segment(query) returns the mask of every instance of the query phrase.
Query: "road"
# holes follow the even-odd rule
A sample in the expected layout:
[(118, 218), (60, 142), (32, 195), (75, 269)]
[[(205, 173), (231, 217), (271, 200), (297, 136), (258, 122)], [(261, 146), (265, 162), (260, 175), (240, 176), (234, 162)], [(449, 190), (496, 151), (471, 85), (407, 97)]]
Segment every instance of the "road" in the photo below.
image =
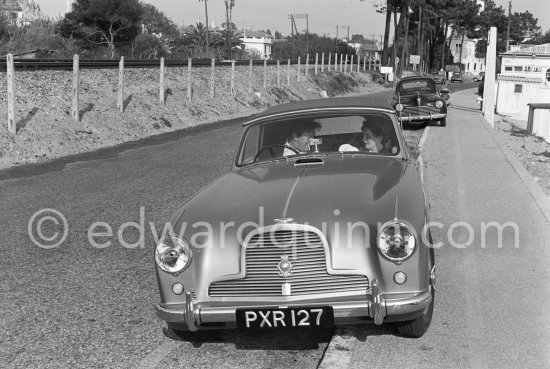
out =
[[(444, 232), (457, 219), (475, 224), (475, 243), (465, 248), (446, 246), (436, 251), (439, 275), (435, 319), (427, 335), (419, 340), (401, 339), (391, 327), (361, 327), (350, 330), (259, 332), (226, 331), (202, 333), (192, 340), (175, 337), (154, 314), (153, 307), (158, 299), (153, 263), (154, 240), (151, 230), (153, 225), (159, 229), (180, 204), (229, 168), (240, 133), (240, 120), (224, 122), (56, 162), (0, 172), (0, 292), (0, 330), (0, 368), (42, 367), (151, 368), (157, 367), (212, 368), (316, 368), (326, 355), (338, 353), (338, 342), (348, 349), (338, 362), (355, 368), (372, 367), (526, 367), (547, 367), (550, 361), (543, 350), (548, 340), (546, 311), (548, 296), (548, 225), (489, 140), (478, 122), (475, 131), (471, 131), (471, 122), (462, 120), (465, 112), (458, 104), (450, 113), (447, 128), (430, 127), (424, 150), (427, 158), (432, 219), (443, 223), (442, 231), (436, 233), (437, 240), (444, 240)], [(59, 247), (44, 250), (31, 242), (27, 227), (33, 214), (47, 207), (61, 212), (67, 221), (67, 236)], [(513, 247), (513, 238), (506, 234), (502, 249), (496, 248), (495, 235), (488, 235), (488, 248), (478, 248), (480, 220), (491, 221), (517, 220), (520, 231), (520, 248)], [(93, 239), (101, 248), (91, 246), (88, 237), (92, 224), (105, 235)], [(406, 131), (411, 145), (418, 141), (423, 130)], [(62, 226), (53, 226), (44, 232), (46, 236), (63, 233)], [(454, 238), (463, 243), (469, 239), (457, 228)], [(481, 159), (475, 152), (480, 146), (489, 152)], [(388, 93), (369, 97), (387, 100)], [(143, 235), (136, 228), (142, 222), (146, 230)]]

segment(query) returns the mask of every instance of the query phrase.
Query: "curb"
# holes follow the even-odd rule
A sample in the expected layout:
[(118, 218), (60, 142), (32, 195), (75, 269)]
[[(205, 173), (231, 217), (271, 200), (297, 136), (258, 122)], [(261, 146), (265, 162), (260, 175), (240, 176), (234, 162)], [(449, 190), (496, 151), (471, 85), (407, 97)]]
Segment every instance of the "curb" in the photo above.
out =
[(480, 116), (483, 126), (489, 134), (494, 142), (518, 175), (533, 198), (535, 202), (550, 224), (550, 199), (544, 192), (538, 184), (515, 155), (506, 148), (499, 137), (497, 137), (483, 116)]

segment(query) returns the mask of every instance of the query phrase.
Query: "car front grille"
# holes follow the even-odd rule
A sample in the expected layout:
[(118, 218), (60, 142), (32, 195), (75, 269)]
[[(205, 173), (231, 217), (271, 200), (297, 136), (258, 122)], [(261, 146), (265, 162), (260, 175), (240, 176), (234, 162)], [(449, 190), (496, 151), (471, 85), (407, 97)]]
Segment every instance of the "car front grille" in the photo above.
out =
[[(290, 284), (290, 295), (295, 296), (343, 293), (366, 294), (370, 283), (365, 275), (334, 275), (327, 272), (325, 247), (322, 240), (317, 233), (310, 231), (278, 230), (273, 232), (259, 233), (253, 236), (243, 250), (246, 259), (245, 263), (246, 271), (244, 278), (213, 282), (209, 288), (209, 296), (214, 297), (275, 297), (283, 295), (283, 284)], [(284, 259), (288, 259), (292, 265), (291, 273), (284, 278), (278, 264)]]

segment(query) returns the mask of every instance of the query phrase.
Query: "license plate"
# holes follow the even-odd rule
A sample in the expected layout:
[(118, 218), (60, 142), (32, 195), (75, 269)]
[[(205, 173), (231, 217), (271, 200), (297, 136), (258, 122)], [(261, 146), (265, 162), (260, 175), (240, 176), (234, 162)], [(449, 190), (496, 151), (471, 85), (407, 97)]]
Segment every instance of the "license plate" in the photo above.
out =
[(236, 309), (236, 315), (237, 327), (249, 329), (289, 328), (294, 327), (320, 327), (327, 328), (333, 326), (334, 317), (332, 307), (327, 306), (321, 307), (295, 307), (289, 308), (285, 307), (273, 308), (251, 309)]

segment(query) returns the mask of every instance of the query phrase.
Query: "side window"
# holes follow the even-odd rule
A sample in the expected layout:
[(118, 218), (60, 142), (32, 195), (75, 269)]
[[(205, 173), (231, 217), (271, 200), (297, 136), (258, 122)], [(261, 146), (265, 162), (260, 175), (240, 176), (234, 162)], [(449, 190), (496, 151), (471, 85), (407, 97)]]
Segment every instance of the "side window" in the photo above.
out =
[(515, 84), (514, 87), (514, 93), (522, 93), (522, 89), (523, 85), (521, 84)]
[(240, 164), (247, 164), (253, 162), (254, 158), (258, 151), (259, 147), (260, 130), (260, 126), (254, 126), (248, 130), (245, 140), (243, 144), (243, 151), (242, 149), (240, 160), (239, 159)]

